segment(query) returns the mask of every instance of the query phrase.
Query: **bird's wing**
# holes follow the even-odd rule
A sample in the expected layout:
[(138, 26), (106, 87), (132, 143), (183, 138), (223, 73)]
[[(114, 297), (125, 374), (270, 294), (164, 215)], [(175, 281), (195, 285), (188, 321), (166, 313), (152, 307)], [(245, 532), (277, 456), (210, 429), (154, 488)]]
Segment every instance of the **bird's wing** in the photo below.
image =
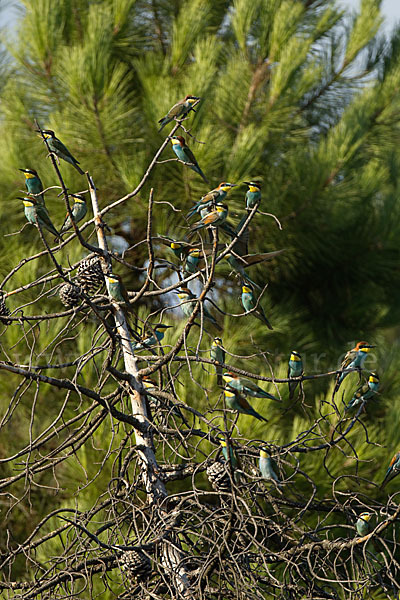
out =
[(214, 223), (219, 217), (219, 213), (217, 211), (213, 211), (209, 213), (200, 221), (204, 224), (207, 225)]
[(176, 117), (180, 115), (182, 113), (183, 109), (183, 103), (184, 102), (180, 101), (174, 105), (168, 112), (166, 116), (171, 119)]
[(210, 202), (217, 199), (219, 196), (219, 191), (215, 190), (212, 190), (208, 192), (208, 193), (201, 197), (200, 202), (199, 200), (200, 205), (203, 204), (207, 204), (205, 203)]
[(346, 354), (343, 361), (342, 360), (341, 368), (342, 370), (346, 368), (352, 362), (356, 356), (356, 352), (353, 350), (351, 350), (346, 353)]
[(265, 261), (271, 260), (277, 256), (285, 251), (285, 249), (264, 253), (258, 254), (248, 254), (241, 256), (241, 259), (246, 262), (246, 266), (253, 265)]
[(43, 205), (38, 204), (36, 208), (37, 210), (37, 214), (44, 223), (50, 227), (54, 229), (56, 229), (55, 228), (46, 209)]
[(198, 166), (198, 164), (196, 159), (192, 151), (191, 150), (188, 146), (185, 146), (183, 150), (188, 160), (186, 161), (196, 165), (194, 166)]
[(393, 467), (396, 462), (396, 461), (400, 459), (400, 451), (393, 456), (393, 457), (390, 463), (388, 469), (388, 473), (390, 469), (392, 467)]
[(59, 151), (69, 157), (75, 162), (79, 165), (79, 161), (76, 160), (64, 144), (57, 138), (53, 138), (52, 143), (53, 146)]

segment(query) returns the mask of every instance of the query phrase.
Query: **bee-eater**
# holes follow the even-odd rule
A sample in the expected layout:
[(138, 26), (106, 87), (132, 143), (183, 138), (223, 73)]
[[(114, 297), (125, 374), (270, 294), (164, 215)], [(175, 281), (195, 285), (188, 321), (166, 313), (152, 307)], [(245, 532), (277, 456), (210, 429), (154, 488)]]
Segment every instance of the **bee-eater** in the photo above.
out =
[(32, 169), (18, 169), (23, 172), (25, 176), (25, 182), (26, 188), (29, 194), (35, 195), (35, 200), (40, 204), (45, 204), (44, 194), (40, 194), (42, 193), (44, 188), (39, 176), (36, 170)]
[(162, 118), (157, 122), (161, 125), (158, 131), (159, 133), (163, 128), (163, 127), (173, 120), (176, 119), (184, 119), (192, 109), (194, 111), (193, 105), (202, 98), (189, 95), (188, 94), (185, 98), (179, 101), (170, 109), (165, 117)]
[(37, 224), (43, 229), (47, 230), (54, 235), (56, 239), (59, 239), (59, 234), (52, 222), (49, 215), (47, 209), (44, 204), (40, 204), (33, 198), (24, 197), (26, 198), (18, 198), (23, 201), (24, 207), (24, 212), (27, 219), (29, 223), (36, 225)]
[(390, 463), (380, 488), (383, 489), (387, 483), (397, 476), (400, 472), (400, 451), (398, 451), (393, 457)]
[(277, 475), (274, 470), (272, 460), (268, 452), (264, 448), (260, 448), (259, 461), (259, 467), (262, 477), (267, 480), (271, 479), (279, 483), (281, 481)]
[(357, 389), (349, 403), (344, 410), (348, 411), (355, 408), (361, 404), (366, 402), (376, 395), (378, 391), (380, 382), (379, 381), (379, 375), (375, 372), (371, 372), (369, 377), (368, 382), (362, 385)]
[(233, 469), (235, 469), (238, 465), (238, 460), (234, 451), (233, 447), (231, 443), (229, 445), (229, 457), (231, 458), (228, 458), (228, 451), (227, 444), (225, 440), (220, 440), (220, 443), (224, 459), (228, 462), (230, 460)]
[(82, 175), (84, 175), (84, 171), (79, 167), (79, 161), (77, 161), (66, 147), (55, 135), (54, 131), (50, 130), (43, 130), (43, 134), (47, 141), (50, 151), (60, 158), (71, 164)]
[(157, 345), (164, 337), (166, 329), (173, 327), (160, 323), (153, 327), (154, 332), (149, 335), (143, 336), (140, 342), (133, 343), (133, 349), (136, 350), (148, 349), (153, 347)]
[(280, 402), (280, 399), (272, 395), (261, 388), (257, 385), (251, 380), (245, 377), (240, 377), (236, 374), (232, 372), (227, 372), (223, 374), (223, 380), (228, 388), (234, 391), (247, 395), (258, 398), (266, 398), (274, 400)]
[(237, 411), (239, 413), (249, 415), (261, 420), (268, 422), (268, 420), (255, 411), (248, 402), (246, 398), (237, 391), (231, 391), (225, 388), (224, 392), (226, 405), (229, 409)]
[[(297, 377), (301, 376), (303, 373), (303, 365), (301, 355), (296, 351), (292, 351), (289, 359), (288, 366), (288, 378)], [(293, 381), (289, 383), (289, 399), (293, 398), (295, 390), (299, 383), (299, 381)]]
[(261, 200), (261, 184), (258, 182), (244, 182), (249, 188), (246, 194), (246, 209), (249, 210), (253, 209)]
[[(72, 214), (74, 222), (77, 223), (85, 217), (87, 213), (87, 205), (85, 200), (82, 195), (74, 194), (70, 194), (74, 199), (74, 204), (71, 209)], [(68, 213), (67, 213), (62, 227), (60, 231), (61, 234), (69, 230), (72, 226), (72, 222)]]
[[(213, 251), (213, 243), (208, 243), (198, 244), (194, 243), (192, 244), (187, 241), (176, 240), (165, 236), (157, 236), (157, 240), (169, 248), (180, 261), (185, 260), (189, 253), (196, 248), (201, 249), (202, 256), (210, 256)], [(222, 243), (218, 245), (217, 252), (219, 252), (226, 246)]]
[(366, 536), (370, 531), (370, 521), (374, 514), (366, 512), (364, 512), (360, 514), (356, 523), (356, 529), (358, 534), (362, 537)]
[(192, 274), (197, 272), (199, 263), (202, 257), (200, 249), (196, 248), (191, 248), (186, 258), (184, 266), (184, 271), (188, 274)]
[(145, 390), (146, 394), (150, 396), (156, 400), (156, 402), (162, 404), (166, 408), (172, 413), (178, 417), (183, 418), (182, 413), (178, 406), (177, 406), (170, 400), (166, 400), (165, 398), (161, 398), (157, 396), (152, 394), (152, 392), (160, 391), (156, 383), (148, 376), (142, 376), (142, 384)]
[(224, 257), (233, 269), (235, 271), (241, 275), (242, 279), (257, 288), (261, 289), (257, 283), (250, 279), (244, 269), (244, 263), (242, 263), (240, 258), (236, 258), (234, 254), (228, 253)]
[(368, 354), (368, 353), (373, 346), (364, 341), (358, 342), (354, 348), (347, 352), (341, 365), (340, 370), (337, 374), (336, 380), (335, 393), (337, 392), (340, 386), (344, 379), (351, 371), (347, 371), (347, 369), (358, 369), (360, 373)]
[[(210, 351), (210, 358), (221, 363), (225, 363), (225, 351), (222, 344), (222, 339), (219, 337), (215, 337), (212, 343)], [(222, 376), (223, 372), (222, 367), (215, 365), (215, 369), (217, 376), (217, 384), (222, 386), (223, 382)]]
[[(182, 311), (186, 317), (190, 317), (194, 309), (197, 299), (191, 291), (187, 288), (183, 287), (179, 291), (175, 293), (181, 301), (181, 307)], [(222, 329), (221, 327), (215, 319), (203, 304), (203, 313), (204, 319), (210, 321), (220, 332)]]
[(210, 191), (201, 198), (192, 208), (187, 215), (188, 219), (192, 216), (197, 212), (203, 216), (202, 211), (210, 209), (216, 205), (216, 203), (223, 201), (230, 190), (238, 184), (223, 182), (218, 185), (218, 187)]
[(178, 159), (188, 164), (189, 167), (201, 176), (203, 180), (207, 183), (209, 183), (203, 172), (201, 170), (193, 153), (186, 143), (184, 138), (181, 136), (174, 136), (171, 138), (172, 148)]
[(196, 231), (212, 226), (216, 227), (222, 224), (226, 219), (228, 215), (228, 206), (222, 203), (217, 203), (215, 209), (207, 214), (198, 222), (194, 224), (190, 227), (190, 234), (192, 234)]
[(126, 289), (122, 281), (120, 276), (112, 273), (108, 273), (110, 274), (105, 274), (106, 285), (108, 292), (112, 299), (119, 303), (123, 303), (125, 305), (129, 308), (131, 308), (130, 304), (130, 300)]
[[(241, 298), (242, 300), (242, 304), (246, 312), (248, 312), (255, 308), (257, 304), (257, 300), (250, 285), (242, 285), (242, 294)], [(254, 316), (267, 325), (267, 327), (271, 330), (273, 329), (266, 316), (259, 302), (257, 308), (252, 313)]]

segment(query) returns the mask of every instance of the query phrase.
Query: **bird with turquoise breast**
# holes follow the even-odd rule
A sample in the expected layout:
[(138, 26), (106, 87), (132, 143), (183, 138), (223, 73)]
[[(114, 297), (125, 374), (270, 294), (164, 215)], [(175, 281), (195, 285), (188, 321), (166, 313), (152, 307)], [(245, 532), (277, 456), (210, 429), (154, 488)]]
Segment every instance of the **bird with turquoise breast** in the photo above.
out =
[[(195, 307), (197, 300), (196, 296), (186, 287), (183, 287), (178, 291), (174, 293), (178, 295), (178, 297), (181, 301), (181, 307), (182, 311), (186, 317), (190, 317)], [(211, 314), (203, 304), (203, 313), (204, 319), (212, 323), (218, 330), (222, 330), (221, 326), (217, 322)]]
[(59, 234), (52, 222), (49, 215), (47, 209), (44, 204), (40, 204), (32, 197), (27, 197), (23, 198), (17, 198), (22, 200), (24, 205), (24, 211), (26, 218), (28, 222), (39, 227), (43, 230), (47, 230), (54, 235), (56, 239), (59, 239)]
[(172, 326), (160, 323), (154, 326), (153, 329), (154, 332), (149, 335), (144, 335), (140, 341), (133, 344), (133, 349), (137, 351), (137, 350), (148, 349), (152, 348), (158, 345), (159, 341), (160, 343), (164, 337), (165, 333), (168, 328), (172, 328)]
[[(215, 337), (212, 343), (210, 351), (210, 358), (220, 363), (225, 363), (225, 357), (226, 353), (223, 347), (222, 339), (219, 337)], [(217, 385), (223, 385), (223, 381), (222, 377), (223, 371), (222, 367), (215, 365), (215, 371), (217, 375)]]
[[(192, 208), (188, 213), (187, 216), (189, 218), (197, 213), (199, 213), (201, 217), (205, 216), (206, 212), (212, 210), (215, 205), (219, 202), (223, 202), (227, 195), (230, 190), (238, 184), (236, 184), (225, 182), (221, 182), (216, 188), (210, 191), (201, 198)], [(201, 213), (205, 210), (204, 214)]]
[(340, 386), (344, 379), (349, 373), (351, 369), (356, 369), (360, 371), (363, 367), (368, 354), (371, 348), (376, 347), (364, 341), (359, 341), (354, 348), (347, 352), (341, 364), (341, 366), (336, 378), (335, 393), (337, 392)]
[(386, 484), (397, 476), (400, 472), (400, 451), (398, 451), (393, 457), (386, 472), (384, 479), (380, 487), (382, 490), (386, 485)]
[(273, 480), (279, 484), (280, 480), (275, 471), (274, 468), (273, 462), (269, 454), (265, 448), (260, 448), (259, 459), (259, 467), (262, 477), (267, 480)]
[(232, 443), (229, 444), (229, 459), (228, 456), (228, 451), (227, 442), (224, 440), (220, 440), (220, 442), (222, 453), (224, 458), (227, 462), (230, 460), (233, 469), (236, 469), (238, 465), (238, 460), (235, 452), (233, 448)]
[(171, 138), (172, 148), (173, 150), (179, 160), (185, 163), (195, 172), (200, 175), (205, 182), (209, 183), (207, 179), (204, 174), (200, 168), (194, 155), (182, 136), (174, 136)]
[[(74, 198), (74, 204), (71, 209), (72, 214), (74, 223), (77, 223), (85, 217), (87, 213), (87, 205), (85, 200), (83, 196), (78, 194), (70, 194), (70, 196)], [(61, 234), (69, 230), (72, 226), (72, 222), (70, 217), (67, 212), (64, 222), (60, 231)]]
[(176, 103), (168, 112), (165, 116), (158, 121), (160, 125), (159, 132), (169, 123), (174, 120), (181, 119), (185, 118), (192, 109), (195, 113), (193, 106), (202, 98), (190, 95), (187, 95), (186, 97)]
[(192, 274), (197, 272), (201, 258), (202, 258), (200, 249), (196, 248), (191, 248), (186, 258), (184, 265), (184, 272), (187, 274)]
[(202, 229), (209, 227), (218, 227), (226, 221), (228, 214), (228, 208), (226, 204), (221, 203), (217, 203), (215, 209), (207, 214), (198, 222), (190, 226), (189, 230), (189, 235), (193, 235), (193, 233)]
[(261, 200), (261, 185), (259, 182), (255, 182), (251, 181), (252, 182), (243, 182), (248, 186), (248, 190), (246, 194), (246, 209), (249, 210), (253, 209), (257, 205), (258, 205)]
[(252, 288), (249, 284), (242, 285), (242, 294), (241, 296), (243, 308), (244, 308), (246, 312), (253, 311), (251, 314), (262, 322), (271, 330), (273, 329), (266, 316), (260, 302), (257, 306), (257, 298), (256, 298)]
[(125, 305), (132, 310), (128, 293), (124, 285), (120, 276), (116, 274), (110, 273), (105, 275), (106, 286), (109, 294), (112, 299), (117, 302)]
[(365, 383), (357, 389), (349, 403), (345, 408), (346, 412), (352, 410), (374, 397), (378, 392), (380, 383), (379, 379), (379, 375), (375, 372), (371, 372), (367, 382)]
[(226, 406), (230, 409), (239, 413), (254, 417), (258, 419), (267, 422), (269, 421), (253, 409), (245, 397), (236, 390), (230, 389), (224, 389), (224, 394)]
[(36, 170), (32, 169), (18, 169), (23, 172), (25, 176), (25, 185), (28, 193), (34, 195), (36, 201), (40, 204), (45, 204), (45, 199), (44, 194), (42, 194), (44, 188), (41, 180)]
[(265, 398), (274, 400), (280, 402), (280, 399), (274, 396), (261, 388), (252, 381), (252, 380), (242, 376), (240, 376), (232, 372), (227, 372), (223, 374), (223, 380), (228, 388), (234, 391), (250, 396), (258, 398)]
[[(301, 356), (297, 351), (292, 351), (289, 359), (288, 366), (288, 373), (287, 377), (289, 378), (300, 377), (303, 373), (303, 364)], [(289, 389), (289, 399), (293, 398), (296, 387), (299, 385), (299, 381), (292, 381), (288, 383)]]
[(70, 164), (82, 175), (84, 175), (84, 171), (79, 167), (79, 162), (73, 156), (67, 148), (55, 135), (54, 131), (50, 130), (43, 130), (42, 132), (47, 142), (50, 151), (58, 157), (62, 159)]
[(374, 514), (366, 512), (362, 512), (359, 516), (356, 523), (356, 529), (359, 536), (363, 537), (369, 534), (370, 532), (370, 521)]

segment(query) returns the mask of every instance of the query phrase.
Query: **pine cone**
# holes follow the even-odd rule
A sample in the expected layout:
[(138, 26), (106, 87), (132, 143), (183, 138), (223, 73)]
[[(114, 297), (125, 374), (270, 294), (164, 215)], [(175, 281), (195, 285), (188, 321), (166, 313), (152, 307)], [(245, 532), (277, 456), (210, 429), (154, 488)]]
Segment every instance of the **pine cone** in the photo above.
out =
[(7, 325), (8, 325), (13, 322), (5, 318), (9, 315), (10, 315), (10, 311), (6, 305), (5, 302), (4, 297), (4, 293), (0, 291), (0, 318), (1, 322)]
[(94, 293), (104, 282), (104, 276), (101, 264), (101, 260), (97, 255), (88, 259), (83, 259), (78, 266), (76, 280), (78, 285), (82, 288), (85, 293)]
[(59, 290), (59, 296), (62, 303), (67, 307), (73, 307), (78, 305), (81, 301), (81, 293), (82, 291), (80, 287), (74, 284), (66, 283)]
[(230, 491), (231, 487), (231, 483), (227, 467), (227, 464), (220, 461), (216, 461), (207, 467), (206, 471), (208, 479), (213, 487), (216, 491)]
[(146, 579), (151, 573), (152, 569), (150, 560), (143, 552), (139, 551), (126, 551), (120, 556), (119, 560), (121, 568), (126, 573), (129, 578), (135, 578), (139, 581)]

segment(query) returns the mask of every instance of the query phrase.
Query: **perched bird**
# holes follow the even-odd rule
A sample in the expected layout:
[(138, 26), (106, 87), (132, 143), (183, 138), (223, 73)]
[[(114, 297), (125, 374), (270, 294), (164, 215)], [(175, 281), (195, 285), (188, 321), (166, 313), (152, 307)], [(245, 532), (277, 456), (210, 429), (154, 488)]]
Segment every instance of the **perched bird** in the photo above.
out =
[(186, 163), (191, 163), (187, 165), (202, 177), (203, 180), (207, 183), (209, 183), (203, 172), (201, 170), (193, 153), (186, 143), (184, 138), (181, 136), (174, 136), (171, 138), (172, 148), (178, 159)]
[(126, 289), (122, 281), (120, 276), (112, 273), (106, 274), (105, 275), (106, 286), (109, 294), (112, 299), (119, 303), (122, 303), (131, 309), (130, 300)]
[(149, 377), (151, 376), (143, 376), (142, 379), (142, 384), (147, 394), (151, 395), (151, 392), (157, 391), (158, 389), (157, 384)]
[(23, 201), (24, 207), (24, 212), (28, 222), (35, 225), (38, 224), (41, 229), (45, 229), (54, 235), (56, 239), (59, 239), (59, 234), (52, 222), (46, 207), (33, 198), (24, 197), (26, 198), (17, 198)]
[[(74, 222), (77, 223), (85, 217), (87, 213), (87, 205), (85, 200), (83, 196), (76, 194), (70, 194), (74, 199), (74, 204), (71, 209), (72, 214)], [(72, 222), (67, 212), (64, 222), (60, 231), (61, 234), (69, 230), (72, 226)]]
[[(215, 337), (212, 343), (210, 351), (210, 358), (221, 363), (225, 363), (225, 351), (222, 345), (222, 339), (219, 337)], [(223, 383), (222, 374), (223, 372), (222, 367), (215, 365), (215, 369), (217, 376), (217, 384), (221, 386)]]
[(147, 395), (151, 396), (156, 402), (160, 404), (165, 408), (166, 408), (173, 414), (183, 419), (182, 413), (178, 406), (176, 406), (171, 400), (167, 400), (156, 395), (153, 395), (152, 392), (158, 392), (160, 391), (156, 383), (148, 376), (142, 376), (142, 384), (145, 390)]
[(242, 278), (245, 281), (257, 288), (261, 289), (257, 283), (250, 279), (245, 271), (245, 266), (248, 266), (243, 262), (242, 262), (241, 258), (236, 258), (235, 254), (227, 253), (224, 258), (225, 258), (234, 271), (236, 271)]
[(54, 131), (50, 130), (43, 130), (43, 134), (46, 139), (49, 148), (51, 152), (55, 154), (57, 157), (62, 159), (74, 166), (77, 171), (82, 175), (84, 175), (83, 170), (79, 166), (79, 161), (77, 161), (66, 147), (55, 135)]
[[(187, 288), (183, 287), (179, 291), (175, 293), (181, 301), (181, 307), (182, 311), (186, 317), (190, 317), (194, 309), (197, 299), (191, 291)], [(203, 306), (203, 311), (204, 319), (210, 321), (217, 329), (221, 331), (222, 329), (221, 327), (204, 305)]]
[(366, 536), (370, 531), (370, 524), (369, 522), (373, 516), (373, 513), (364, 512), (360, 514), (356, 523), (356, 529), (358, 534), (362, 537)]
[[(177, 258), (181, 261), (185, 260), (191, 251), (198, 248), (201, 252), (203, 256), (210, 256), (213, 251), (213, 244), (211, 243), (196, 244), (196, 243), (191, 244), (190, 242), (183, 240), (183, 241), (170, 238), (166, 236), (157, 236), (157, 240), (169, 248)], [(224, 244), (218, 244), (217, 252), (221, 251), (224, 247)]]
[(271, 479), (279, 483), (280, 482), (279, 478), (275, 472), (273, 466), (273, 462), (268, 452), (264, 448), (260, 448), (259, 461), (259, 467), (262, 477), (267, 480)]
[(179, 101), (170, 109), (165, 117), (162, 118), (157, 122), (161, 125), (158, 131), (159, 133), (163, 128), (163, 127), (173, 120), (176, 119), (182, 119), (186, 117), (191, 110), (194, 110), (193, 105), (202, 98), (189, 95), (188, 94), (185, 98)]
[[(242, 286), (242, 294), (241, 298), (242, 300), (242, 304), (246, 312), (248, 312), (255, 308), (257, 304), (257, 300), (254, 295), (253, 291), (250, 285), (247, 284)], [(257, 318), (267, 325), (267, 327), (271, 330), (273, 329), (266, 316), (259, 302), (257, 307), (252, 314)]]
[(40, 194), (42, 193), (44, 188), (39, 176), (36, 170), (32, 169), (18, 169), (23, 172), (25, 176), (25, 182), (26, 188), (29, 194), (35, 195), (35, 200), (40, 204), (45, 204), (44, 194)]
[(223, 380), (228, 388), (234, 391), (250, 396), (258, 398), (266, 398), (274, 400), (280, 402), (280, 398), (277, 398), (261, 388), (257, 385), (251, 380), (245, 377), (240, 377), (236, 374), (232, 372), (227, 372), (223, 374)]
[(166, 325), (161, 323), (156, 325), (152, 328), (155, 332), (148, 335), (143, 336), (140, 342), (133, 343), (133, 350), (139, 350), (152, 348), (158, 344), (164, 337), (166, 329), (173, 327), (168, 325)]
[(192, 208), (187, 215), (188, 219), (192, 216), (197, 213), (201, 214), (202, 218), (207, 212), (202, 212), (209, 210), (219, 202), (223, 201), (230, 190), (238, 184), (223, 182), (218, 185), (218, 187), (210, 191), (201, 198)]
[(400, 451), (398, 451), (393, 457), (390, 463), (380, 488), (383, 489), (387, 483), (397, 476), (400, 472)]
[(224, 389), (225, 400), (226, 404), (229, 409), (237, 411), (239, 413), (249, 415), (263, 421), (268, 422), (268, 420), (255, 411), (248, 402), (246, 398), (237, 391), (230, 390)]
[(238, 460), (234, 451), (232, 444), (229, 444), (229, 458), (228, 457), (228, 451), (227, 444), (225, 440), (220, 440), (220, 443), (222, 451), (224, 458), (227, 462), (230, 460), (233, 469), (235, 469), (238, 465)]
[(196, 273), (198, 269), (198, 266), (202, 257), (200, 249), (196, 248), (191, 248), (187, 256), (185, 261), (184, 268), (185, 273), (190, 274)]
[(379, 375), (375, 372), (371, 372), (368, 381), (357, 389), (349, 403), (345, 408), (346, 411), (348, 411), (355, 408), (361, 404), (370, 400), (373, 396), (377, 394), (379, 387)]
[(228, 206), (222, 203), (217, 203), (215, 209), (207, 214), (198, 222), (191, 225), (190, 230), (190, 234), (205, 228), (212, 226), (216, 227), (222, 224), (226, 219), (228, 215)]
[(249, 210), (253, 209), (261, 200), (261, 184), (258, 182), (244, 182), (249, 188), (246, 194), (246, 209)]
[(340, 370), (337, 374), (336, 380), (335, 393), (337, 392), (340, 386), (344, 379), (351, 371), (347, 371), (347, 369), (356, 369), (361, 370), (367, 357), (367, 355), (371, 348), (376, 346), (371, 345), (364, 341), (359, 341), (354, 348), (347, 352), (341, 365)]
[[(288, 378), (297, 377), (301, 376), (303, 373), (303, 365), (301, 355), (296, 351), (292, 351), (290, 357), (288, 364)], [(289, 383), (289, 399), (293, 398), (295, 390), (299, 383), (299, 381), (293, 381)]]

